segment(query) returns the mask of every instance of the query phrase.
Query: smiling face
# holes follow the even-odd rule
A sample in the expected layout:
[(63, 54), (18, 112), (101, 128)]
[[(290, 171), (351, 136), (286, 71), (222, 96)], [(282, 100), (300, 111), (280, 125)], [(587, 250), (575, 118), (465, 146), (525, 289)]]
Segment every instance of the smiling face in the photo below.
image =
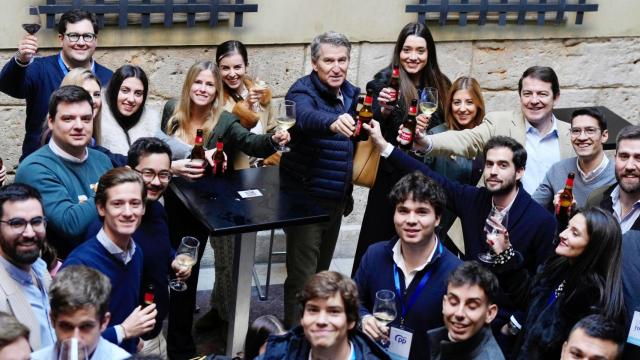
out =
[[(579, 158), (587, 160), (593, 159), (603, 153), (603, 144), (608, 140), (608, 131), (600, 129), (598, 120), (588, 115), (580, 115), (573, 118), (571, 122), (571, 126), (572, 130), (583, 130), (577, 135), (571, 135), (571, 139), (574, 150)], [(591, 135), (586, 134), (589, 131), (595, 131), (595, 134)]]
[(533, 125), (541, 124), (547, 121), (551, 121), (554, 103), (558, 100), (559, 96), (554, 97), (552, 90), (552, 84), (532, 77), (527, 77), (522, 80), (522, 89), (520, 94), (521, 108), (526, 119)]
[(411, 197), (403, 202), (396, 204), (394, 219), (395, 230), (403, 244), (415, 244), (417, 245), (427, 243), (434, 238), (435, 228), (439, 225), (440, 217), (436, 213), (431, 203), (414, 201)]
[(337, 292), (327, 299), (319, 298), (309, 299), (304, 306), (303, 316), (300, 321), (304, 331), (305, 336), (311, 345), (312, 349), (322, 349), (324, 350), (337, 349), (348, 341), (348, 331), (355, 327), (355, 321), (349, 322), (346, 315), (344, 302), (339, 292)]
[(144, 86), (141, 80), (134, 77), (125, 78), (120, 86), (117, 98), (117, 109), (123, 116), (127, 117), (133, 115), (141, 106), (144, 100)]
[(62, 313), (52, 317), (52, 323), (56, 333), (57, 341), (62, 342), (74, 337), (79, 339), (87, 348), (88, 354), (92, 354), (95, 350), (100, 339), (101, 333), (105, 330), (110, 319), (110, 315), (108, 312), (101, 321), (94, 306), (86, 306), (67, 313)]
[(585, 216), (581, 214), (577, 214), (572, 217), (566, 229), (559, 234), (559, 243), (555, 250), (555, 254), (571, 259), (575, 259), (583, 253), (588, 245), (589, 241), (589, 236), (587, 230), (587, 222)]
[(58, 146), (68, 153), (74, 156), (79, 157), (83, 156), (90, 141), (93, 131), (93, 110), (89, 102), (80, 102), (72, 103), (62, 102), (57, 105), (57, 109), (55, 119), (48, 117), (48, 127), (52, 132), (52, 138)]
[(340, 88), (346, 79), (348, 67), (350, 62), (349, 55), (349, 50), (344, 46), (335, 46), (323, 43), (320, 46), (319, 56), (317, 60), (312, 62), (313, 69), (317, 74), (321, 81), (337, 94)]
[(243, 86), (243, 79), (246, 73), (246, 66), (242, 55), (236, 52), (226, 56), (219, 60), (219, 67), (222, 80), (229, 89), (236, 91), (241, 90), (241, 86)]
[(517, 185), (517, 180), (520, 180), (524, 173), (524, 169), (516, 169), (513, 160), (513, 151), (506, 147), (497, 147), (488, 150), (487, 153), (483, 175), (486, 187), (493, 195), (501, 195), (506, 194), (515, 189)]
[(27, 224), (23, 231), (19, 232), (12, 226), (5, 221), (20, 219), (30, 222), (33, 218), (44, 218), (43, 210), (40, 202), (35, 199), (28, 199), (18, 201), (6, 201), (2, 206), (2, 216), (1, 220), (6, 222), (0, 223), (0, 255), (20, 268), (27, 269), (39, 258), (46, 234), (44, 226), (34, 228), (34, 225)]
[(101, 96), (101, 89), (96, 80), (94, 79), (86, 79), (82, 84), (82, 88), (86, 90), (91, 96), (93, 100), (93, 107), (94, 121), (96, 116), (100, 113), (102, 103)]
[(104, 218), (103, 227), (109, 238), (120, 243), (127, 243), (139, 225), (146, 209), (143, 202), (141, 185), (136, 182), (126, 182), (114, 186), (106, 190), (106, 201), (104, 205), (99, 203), (96, 204), (100, 216)]
[(413, 35), (409, 35), (406, 39), (399, 55), (400, 63), (403, 68), (410, 76), (417, 75), (426, 65), (428, 57), (427, 44), (424, 38)]
[(211, 70), (202, 70), (196, 77), (190, 88), (190, 98), (193, 105), (198, 106), (204, 107), (208, 106), (215, 100), (216, 96), (215, 78)]
[(474, 102), (472, 95), (470, 91), (465, 89), (462, 89), (455, 92), (452, 98), (451, 107), (451, 111), (457, 123), (463, 128), (469, 128), (473, 126), (473, 121), (477, 115), (477, 107)]
[(635, 194), (640, 192), (640, 139), (623, 139), (618, 142), (615, 159), (615, 175), (619, 185), (623, 191), (629, 194)]
[(151, 153), (140, 157), (139, 162), (135, 169), (137, 171), (142, 174), (143, 179), (145, 183), (145, 188), (147, 192), (147, 199), (150, 201), (155, 201), (159, 199), (167, 188), (169, 184), (169, 181), (162, 181), (159, 174), (170, 173), (171, 163), (168, 155), (164, 153)]
[(442, 309), (444, 321), (447, 328), (450, 339), (455, 342), (463, 341), (469, 339), (494, 319), (497, 313), (497, 306), (494, 304), (490, 304), (484, 291), (481, 287), (476, 284), (473, 285), (465, 284), (461, 286), (454, 286), (449, 284), (446, 293), (443, 298), (443, 307)]
[[(91, 63), (91, 59), (97, 46), (97, 36), (92, 42), (85, 42), (81, 35), (77, 42), (70, 41), (67, 35), (59, 34), (58, 36), (62, 49), (62, 56), (65, 61), (71, 68), (82, 67), (86, 67)], [(95, 34), (95, 32), (91, 21), (84, 19), (74, 23), (67, 23), (65, 34)]]

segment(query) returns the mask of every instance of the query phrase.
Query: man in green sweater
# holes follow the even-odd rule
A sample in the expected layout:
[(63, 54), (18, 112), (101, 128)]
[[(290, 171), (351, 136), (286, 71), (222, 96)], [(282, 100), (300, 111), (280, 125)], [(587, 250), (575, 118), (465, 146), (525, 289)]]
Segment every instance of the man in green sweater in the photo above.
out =
[(22, 161), (17, 171), (15, 181), (31, 185), (41, 193), (45, 212), (49, 224), (48, 231), (48, 239), (58, 252), (58, 256), (63, 259), (79, 244), (85, 239), (85, 232), (90, 223), (98, 217), (94, 201), (96, 185), (101, 175), (113, 167), (107, 156), (95, 150), (88, 148), (93, 132), (92, 96), (79, 86), (63, 86), (52, 93), (49, 104), (47, 125), (52, 134), (49, 143), (30, 155)]

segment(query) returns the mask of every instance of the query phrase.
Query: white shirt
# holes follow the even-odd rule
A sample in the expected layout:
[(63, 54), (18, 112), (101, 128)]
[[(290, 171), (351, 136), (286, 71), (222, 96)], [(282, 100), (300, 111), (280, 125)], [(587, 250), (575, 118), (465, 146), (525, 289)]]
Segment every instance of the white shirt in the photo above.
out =
[(102, 244), (109, 253), (113, 255), (120, 260), (126, 265), (131, 261), (135, 252), (136, 248), (135, 242), (131, 238), (129, 247), (125, 252), (117, 245), (112, 241), (104, 231), (103, 227), (96, 236), (98, 241)]
[(63, 150), (62, 148), (57, 145), (52, 137), (49, 142), (48, 145), (53, 153), (58, 156), (64, 159), (65, 160), (76, 163), (81, 163), (85, 161), (88, 157), (88, 152), (85, 146), (85, 151), (83, 157), (79, 158), (72, 155)]
[(622, 212), (620, 200), (620, 187), (618, 184), (614, 189), (611, 194), (614, 215), (620, 224), (621, 229), (623, 234), (630, 230), (633, 225), (640, 215), (640, 200), (633, 204), (632, 209), (622, 218)]
[(600, 164), (594, 169), (590, 173), (586, 173), (580, 168), (579, 158), (576, 158), (576, 167), (581, 177), (585, 183), (587, 183), (598, 177), (606, 168), (610, 160), (608, 158), (604, 153), (603, 158)]
[[(354, 351), (355, 351), (352, 343), (350, 342), (349, 341), (350, 351), (350, 352), (347, 358), (343, 360), (355, 359), (355, 355)], [(312, 350), (310, 350), (309, 353), (308, 360), (312, 360)]]
[(557, 127), (557, 119), (552, 115), (552, 126), (548, 133), (542, 134), (526, 120), (525, 125), (526, 132), (525, 133), (525, 148), (527, 153), (526, 170), (522, 178), (522, 183), (524, 188), (529, 194), (533, 194), (543, 180), (550, 167), (561, 159), (559, 147), (559, 137)]
[(403, 272), (405, 279), (405, 288), (409, 288), (409, 286), (417, 273), (422, 270), (431, 262), (434, 255), (438, 246), (438, 241), (437, 236), (434, 235), (434, 245), (433, 249), (428, 257), (417, 267), (410, 271), (406, 267), (406, 265), (402, 254), (401, 247), (401, 240), (398, 240), (392, 249), (393, 253), (393, 259), (398, 268)]

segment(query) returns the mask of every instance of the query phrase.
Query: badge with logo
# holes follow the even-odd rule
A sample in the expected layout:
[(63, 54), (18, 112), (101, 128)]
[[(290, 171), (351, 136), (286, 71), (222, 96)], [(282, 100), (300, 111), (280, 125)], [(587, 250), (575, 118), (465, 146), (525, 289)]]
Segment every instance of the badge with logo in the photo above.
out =
[(412, 340), (413, 335), (411, 331), (405, 327), (401, 328), (393, 326), (389, 326), (390, 330), (389, 339), (390, 344), (387, 350), (391, 358), (395, 360), (405, 360), (409, 358)]
[(640, 346), (640, 312), (638, 311), (634, 311), (633, 319), (630, 328), (628, 337), (627, 342), (633, 344), (637, 346)]

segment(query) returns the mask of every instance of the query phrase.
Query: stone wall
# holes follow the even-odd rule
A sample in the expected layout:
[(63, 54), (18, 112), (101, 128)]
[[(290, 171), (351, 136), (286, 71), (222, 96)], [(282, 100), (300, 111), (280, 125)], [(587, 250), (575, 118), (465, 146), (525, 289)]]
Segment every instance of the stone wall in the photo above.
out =
[[(517, 81), (524, 70), (531, 65), (549, 65), (556, 70), (560, 79), (562, 95), (558, 107), (605, 105), (634, 124), (640, 123), (640, 37), (616, 38), (553, 40), (527, 40), (439, 42), (437, 46), (440, 67), (452, 80), (461, 75), (470, 75), (477, 78), (483, 88), (488, 111), (509, 109), (518, 106)], [(148, 73), (151, 85), (149, 103), (160, 110), (165, 100), (178, 94), (189, 66), (196, 59), (214, 58), (215, 47), (182, 47), (178, 48), (100, 48), (97, 52), (97, 61), (113, 69), (126, 62), (134, 63), (143, 67)], [(262, 71), (266, 70), (268, 83), (273, 88), (276, 101), (280, 100), (294, 81), (311, 70), (309, 50), (307, 45), (250, 46), (249, 57), (251, 64), (261, 64)], [(23, 133), (24, 109), (23, 101), (14, 99), (2, 94), (0, 98), (0, 126), (3, 135), (0, 139), (0, 155), (11, 170), (17, 162)], [(393, 44), (361, 42), (354, 45), (348, 79), (363, 88), (377, 71), (389, 63)], [(354, 213), (343, 223), (342, 242), (347, 247), (338, 251), (344, 254), (352, 253), (359, 226), (366, 201), (367, 189), (356, 189), (356, 205)], [(0, 62), (4, 63), (13, 55), (13, 51), (1, 51)], [(42, 50), (42, 56), (53, 51)]]

